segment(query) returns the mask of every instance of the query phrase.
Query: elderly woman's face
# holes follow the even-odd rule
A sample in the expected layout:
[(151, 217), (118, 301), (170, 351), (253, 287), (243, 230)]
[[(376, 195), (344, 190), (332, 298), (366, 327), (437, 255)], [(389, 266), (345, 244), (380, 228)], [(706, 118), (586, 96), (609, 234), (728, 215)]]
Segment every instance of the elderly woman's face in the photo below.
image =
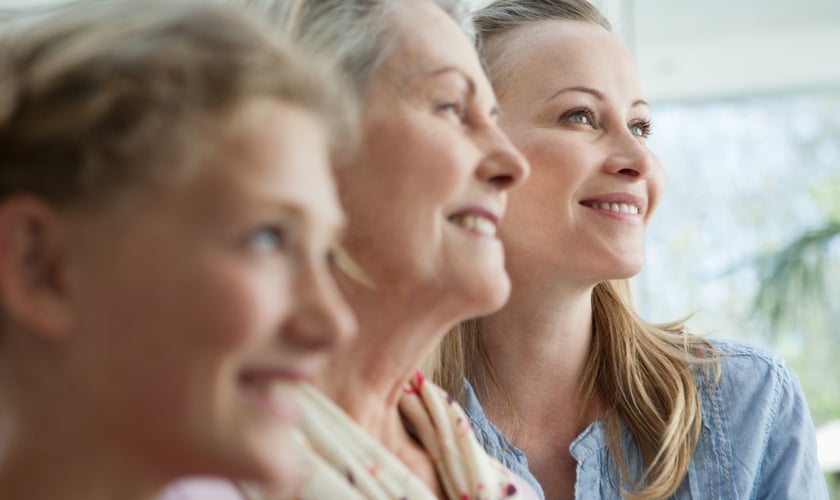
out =
[(421, 2), (394, 13), (396, 26), (400, 32), (392, 52), (371, 77), (364, 92), (364, 142), (361, 156), (355, 167), (339, 172), (339, 186), (349, 221), (346, 248), (382, 293), (407, 295), (419, 299), (427, 296), (456, 298), (468, 303), (463, 315), (487, 313), (503, 305), (511, 287), (504, 266), (504, 253), (495, 229), (505, 212), (508, 190), (522, 183), (528, 174), (528, 165), (496, 125), (496, 99), (467, 38), (452, 19), (432, 3)]

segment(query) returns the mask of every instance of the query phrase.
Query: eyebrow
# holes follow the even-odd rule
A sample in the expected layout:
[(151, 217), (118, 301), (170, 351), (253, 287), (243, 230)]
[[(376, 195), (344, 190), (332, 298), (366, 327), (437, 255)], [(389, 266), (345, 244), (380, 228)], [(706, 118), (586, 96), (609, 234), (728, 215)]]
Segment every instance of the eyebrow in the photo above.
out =
[[(571, 86), (559, 90), (550, 95), (549, 97), (544, 100), (543, 104), (548, 103), (559, 95), (568, 92), (580, 92), (589, 94), (600, 100), (605, 100), (604, 94), (596, 89), (584, 86)], [(641, 106), (650, 106), (644, 99), (636, 99), (631, 105), (631, 107)]]
[[(294, 200), (286, 200), (276, 204), (276, 209), (288, 215), (292, 215), (302, 221), (307, 222), (311, 222), (310, 211), (306, 208), (306, 202)], [(343, 228), (347, 223), (345, 214), (340, 210), (330, 212), (324, 220), (327, 221), (327, 225), (337, 228)]]
[(433, 78), (448, 73), (455, 73), (465, 80), (464, 81), (467, 85), (467, 91), (471, 97), (475, 97), (476, 91), (475, 81), (468, 75), (456, 66), (442, 66), (444, 67), (437, 68), (427, 71), (419, 71), (411, 75), (405, 80), (406, 84), (410, 84), (415, 80)]
[(339, 240), (344, 236), (348, 224), (346, 216), (340, 211), (332, 212), (319, 221), (313, 220), (310, 211), (305, 208), (305, 204), (292, 201), (286, 201), (275, 204), (275, 208), (278, 212), (282, 212), (285, 217), (291, 217), (294, 223), (297, 228), (305, 228), (305, 231), (312, 231), (314, 227), (319, 226), (328, 230), (332, 235), (332, 239)]
[(442, 75), (451, 72), (455, 73), (463, 78), (467, 85), (468, 92), (471, 97), (475, 96), (477, 91), (475, 81), (456, 66), (446, 66), (428, 71), (422, 72), (415, 77), (426, 79)]
[[(446, 66), (432, 70), (419, 73), (413, 78), (430, 78), (451, 72), (453, 72), (462, 77), (466, 81), (468, 93), (473, 99), (477, 93), (477, 88), (474, 80), (459, 68), (455, 66)], [(491, 116), (497, 119), (500, 115), (500, 108), (496, 102), (489, 112)]]

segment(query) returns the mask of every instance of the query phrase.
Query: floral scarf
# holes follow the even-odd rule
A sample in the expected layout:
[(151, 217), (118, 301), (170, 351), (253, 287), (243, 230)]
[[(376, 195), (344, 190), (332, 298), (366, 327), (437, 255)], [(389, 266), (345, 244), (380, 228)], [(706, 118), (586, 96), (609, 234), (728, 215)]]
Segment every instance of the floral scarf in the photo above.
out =
[[(264, 495), (247, 488), (250, 498), (291, 498), (305, 500), (341, 498), (347, 499), (396, 500), (435, 500), (437, 496), (398, 459), (354, 422), (345, 412), (314, 388), (308, 386), (302, 393), (300, 435), (305, 450), (304, 481), (293, 491)], [(399, 403), (407, 427), (422, 444), (434, 461), (447, 498), (451, 500), (521, 500), (528, 497), (524, 481), (485, 453), (475, 437), (468, 419), (461, 407), (442, 390), (417, 372), (407, 385)]]

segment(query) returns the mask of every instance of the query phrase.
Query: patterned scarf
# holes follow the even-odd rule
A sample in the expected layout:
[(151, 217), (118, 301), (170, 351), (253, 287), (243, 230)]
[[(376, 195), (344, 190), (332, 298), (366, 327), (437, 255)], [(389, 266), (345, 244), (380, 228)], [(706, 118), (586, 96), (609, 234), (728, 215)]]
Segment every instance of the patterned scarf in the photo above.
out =
[[(302, 391), (301, 406), (300, 440), (307, 453), (302, 468), (306, 478), (295, 491), (264, 495), (247, 486), (249, 498), (277, 498), (309, 500), (331, 499), (410, 500), (436, 500), (436, 495), (396, 457), (369, 435), (340, 408), (311, 386)], [(418, 372), (409, 382), (399, 403), (407, 428), (414, 434), (434, 461), (438, 475), (449, 500), (521, 500), (526, 496), (523, 492), (523, 481), (486, 454), (476, 439), (464, 411), (440, 388), (428, 381)]]

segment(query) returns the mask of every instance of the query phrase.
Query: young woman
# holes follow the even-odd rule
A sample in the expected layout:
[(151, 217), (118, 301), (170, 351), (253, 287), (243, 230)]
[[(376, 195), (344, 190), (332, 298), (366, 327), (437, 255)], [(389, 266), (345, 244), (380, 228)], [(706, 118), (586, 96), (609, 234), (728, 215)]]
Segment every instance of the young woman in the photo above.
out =
[(479, 436), (491, 452), (512, 467), (530, 467), (548, 498), (763, 498), (826, 498), (825, 485), (816, 460), (812, 423), (799, 385), (793, 373), (780, 361), (751, 347), (729, 342), (709, 342), (687, 333), (681, 323), (659, 326), (644, 323), (634, 312), (625, 280), (638, 273), (643, 263), (643, 237), (663, 190), (663, 170), (646, 145), (651, 119), (632, 57), (611, 32), (609, 24), (586, 0), (498, 0), (479, 10), (475, 18), (481, 56), (500, 101), (502, 127), (532, 164), (533, 174), (528, 184), (511, 196), (508, 216), (500, 228), (513, 287), (511, 299), (499, 313), (465, 325), (461, 335), (450, 338), (443, 354), (444, 387), (460, 394)]
[(346, 132), (348, 99), (332, 75), (274, 40), (264, 26), (230, 10), (178, 2), (112, 2), (107, 5), (67, 7), (0, 41), (0, 291), (0, 499), (153, 499), (167, 482), (186, 475), (213, 474), (280, 482), (296, 463), (290, 432), (298, 411), (292, 400), (303, 382), (316, 377), (336, 340), (350, 335), (355, 323), (328, 270), (328, 256), (343, 222), (331, 175), (329, 155), (336, 138)]

